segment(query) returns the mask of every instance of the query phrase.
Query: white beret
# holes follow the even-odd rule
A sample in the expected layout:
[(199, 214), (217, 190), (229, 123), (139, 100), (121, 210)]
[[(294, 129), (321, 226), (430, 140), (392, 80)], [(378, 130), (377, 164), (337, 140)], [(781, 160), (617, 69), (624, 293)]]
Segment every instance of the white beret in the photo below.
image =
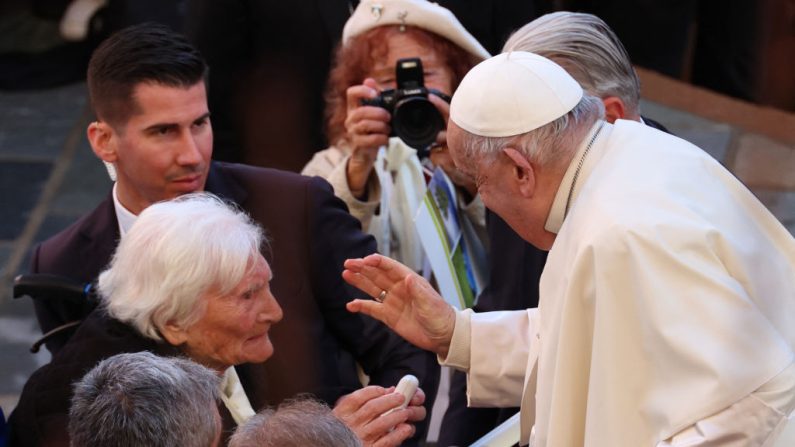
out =
[(347, 45), (350, 39), (377, 27), (389, 25), (402, 25), (413, 26), (436, 34), (446, 38), (466, 51), (482, 59), (488, 58), (490, 55), (480, 43), (470, 34), (449, 10), (436, 4), (423, 0), (362, 0), (344, 26), (342, 39), (343, 45)]
[(538, 128), (563, 116), (574, 108), (583, 96), (583, 89), (564, 69), (548, 59), (533, 53), (514, 51), (495, 56), (480, 63), (469, 71), (453, 95), (450, 108), (450, 118), (456, 125), (472, 134), (488, 137), (504, 137), (522, 134)]

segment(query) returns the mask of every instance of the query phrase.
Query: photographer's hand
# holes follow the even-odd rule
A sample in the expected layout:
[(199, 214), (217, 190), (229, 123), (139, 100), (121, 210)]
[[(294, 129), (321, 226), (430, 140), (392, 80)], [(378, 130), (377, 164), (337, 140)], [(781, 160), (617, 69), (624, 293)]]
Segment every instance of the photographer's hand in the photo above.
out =
[[(446, 130), (441, 130), (437, 136), (435, 145), (430, 152), (430, 158), (432, 163), (436, 166), (441, 167), (455, 185), (461, 188), (469, 194), (471, 199), (477, 195), (477, 186), (474, 179), (457, 169), (449, 152), (446, 137)], [(435, 95), (429, 93), (428, 97), (430, 102), (434, 104), (441, 114), (445, 122), (448, 122), (450, 106), (447, 102)]]
[(347, 101), (347, 116), (344, 124), (347, 132), (347, 138), (352, 148), (352, 153), (346, 168), (348, 185), (351, 192), (354, 196), (361, 199), (365, 196), (367, 182), (372, 172), (379, 147), (388, 144), (391, 128), (389, 124), (391, 117), (388, 111), (380, 107), (361, 105), (361, 99), (373, 99), (379, 95), (379, 89), (374, 79), (368, 77), (363, 84), (350, 87), (346, 91)]

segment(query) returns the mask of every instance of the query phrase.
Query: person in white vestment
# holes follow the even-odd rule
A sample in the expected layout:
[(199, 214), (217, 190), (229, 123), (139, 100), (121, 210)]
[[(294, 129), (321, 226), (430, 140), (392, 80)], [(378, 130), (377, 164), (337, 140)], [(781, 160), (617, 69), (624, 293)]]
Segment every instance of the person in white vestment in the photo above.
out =
[(601, 98), (605, 108), (605, 121), (612, 123), (617, 119), (627, 119), (646, 123), (660, 129), (655, 123), (641, 117), (641, 106), (640, 102), (641, 90), (640, 80), (622, 43), (612, 29), (600, 18), (592, 14), (566, 11), (558, 11), (541, 16), (526, 24), (514, 32), (504, 44), (502, 52), (523, 51), (535, 53), (551, 60), (566, 70), (581, 86), (588, 93)]
[(529, 243), (551, 251), (540, 284), (540, 307), (519, 311), (476, 313), (452, 310), (414, 271), (380, 254), (346, 261), (345, 279), (377, 299), (351, 301), (349, 310), (374, 316), (416, 345), (437, 352), (442, 363), (467, 371), (470, 406), (521, 406), (521, 443), (537, 446), (771, 446), (795, 408), (795, 239), (733, 175), (698, 147), (634, 121), (605, 122), (602, 101), (587, 94), (560, 66), (537, 54), (515, 51), (488, 59), (467, 74), (452, 99), (447, 143), (458, 168), (475, 178), (483, 201)]
[[(604, 21), (592, 14), (566, 11), (559, 11), (540, 16), (516, 30), (504, 44), (502, 51), (527, 51), (546, 57), (562, 67), (577, 81), (586, 92), (601, 99), (605, 108), (605, 121), (612, 123), (619, 119), (635, 120), (667, 132), (665, 126), (642, 115), (640, 100), (641, 87), (639, 78), (621, 41)], [(512, 310), (537, 306), (539, 278), (546, 260), (546, 253), (522, 241), (516, 233), (505, 235), (508, 226), (492, 214), (489, 232), (490, 251), (497, 257), (492, 257), (489, 287), (479, 297), (475, 311)], [(515, 407), (500, 409), (466, 408), (466, 374), (457, 371), (451, 379), (450, 400), (441, 428), (440, 445), (467, 445), (476, 440), (517, 412)]]

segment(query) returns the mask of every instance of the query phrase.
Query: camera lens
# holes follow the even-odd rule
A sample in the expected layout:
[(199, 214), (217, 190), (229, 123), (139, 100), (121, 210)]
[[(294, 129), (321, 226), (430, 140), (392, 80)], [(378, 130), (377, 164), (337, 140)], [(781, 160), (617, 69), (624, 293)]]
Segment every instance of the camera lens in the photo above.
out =
[(395, 108), (392, 120), (392, 127), (396, 135), (408, 145), (419, 150), (425, 149), (434, 142), (438, 133), (444, 126), (443, 119), (434, 105), (424, 97), (413, 96), (399, 101)]

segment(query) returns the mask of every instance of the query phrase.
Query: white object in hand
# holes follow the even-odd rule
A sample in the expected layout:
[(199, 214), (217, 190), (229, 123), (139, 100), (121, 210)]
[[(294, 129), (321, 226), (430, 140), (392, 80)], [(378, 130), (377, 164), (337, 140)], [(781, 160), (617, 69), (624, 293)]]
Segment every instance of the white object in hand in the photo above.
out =
[(399, 382), (396, 388), (395, 392), (400, 393), (405, 397), (402, 404), (382, 414), (384, 416), (389, 414), (394, 411), (407, 408), (407, 407), (417, 390), (419, 383), (418, 378), (410, 374), (404, 376)]

